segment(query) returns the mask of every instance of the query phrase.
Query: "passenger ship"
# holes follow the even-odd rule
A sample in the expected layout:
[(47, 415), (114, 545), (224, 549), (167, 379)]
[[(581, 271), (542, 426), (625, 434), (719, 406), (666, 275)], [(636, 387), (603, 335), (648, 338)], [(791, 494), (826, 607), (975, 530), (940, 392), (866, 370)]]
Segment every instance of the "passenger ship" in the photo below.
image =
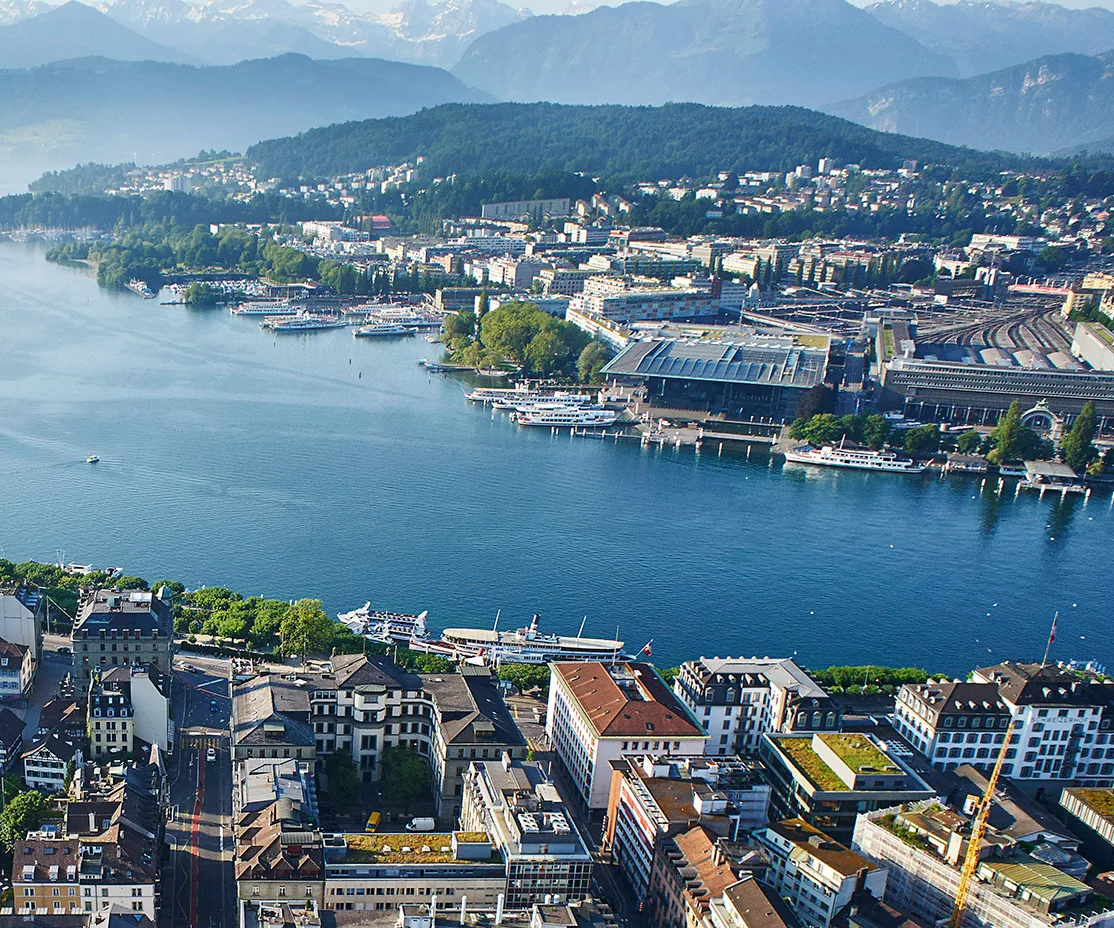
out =
[(876, 451), (869, 449), (845, 445), (844, 439), (837, 445), (826, 444), (818, 449), (806, 444), (785, 452), (785, 458), (790, 462), (852, 469), (910, 474), (923, 473), (926, 467), (908, 459), (901, 458), (891, 451)]
[(605, 428), (615, 423), (617, 416), (616, 411), (598, 407), (591, 408), (577, 405), (555, 404), (549, 405), (540, 404), (520, 407), (512, 416), (520, 426), (532, 426), (558, 428)]
[(376, 642), (392, 644), (457, 660), (480, 659), (495, 664), (503, 662), (539, 664), (554, 661), (611, 661), (626, 658), (622, 641), (615, 639), (602, 639), (544, 634), (539, 631), (539, 615), (534, 615), (530, 626), (512, 631), (498, 631), (498, 617), (494, 629), (447, 628), (439, 638), (433, 638), (427, 627), (427, 612), (413, 615), (372, 610), (370, 602), (362, 608), (338, 615), (338, 620), (352, 631)]
[(348, 324), (333, 317), (321, 315), (303, 314), (304, 315), (290, 316), (268, 317), (260, 323), (261, 327), (270, 329), (275, 332), (302, 332), (347, 327)]

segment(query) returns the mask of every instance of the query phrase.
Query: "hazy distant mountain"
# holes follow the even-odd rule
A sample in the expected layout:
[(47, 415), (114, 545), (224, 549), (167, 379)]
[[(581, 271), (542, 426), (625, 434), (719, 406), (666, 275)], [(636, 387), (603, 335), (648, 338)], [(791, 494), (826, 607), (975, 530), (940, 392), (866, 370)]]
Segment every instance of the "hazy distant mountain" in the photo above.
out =
[[(342, 2), (267, 0), (87, 0), (95, 8), (149, 41), (178, 51), (177, 60), (189, 59), (208, 64), (223, 64), (292, 52), (318, 58), (366, 56), (450, 66), (458, 61), (466, 46), (479, 35), (527, 17), (528, 11), (516, 9), (499, 0), (444, 0), (440, 3), (423, 0), (402, 0), (397, 8), (377, 14), (356, 13)], [(55, 8), (40, 0), (0, 0), (0, 25), (27, 21)], [(37, 61), (59, 60), (63, 57), (51, 52)], [(36, 36), (28, 47), (34, 51), (42, 44)], [(92, 47), (81, 54), (103, 54)], [(164, 52), (160, 60), (169, 60)]]
[(1109, 147), (1114, 131), (1114, 51), (1095, 57), (1073, 54), (1045, 56), (1025, 64), (966, 79), (913, 79), (884, 87), (853, 100), (823, 108), (827, 111), (876, 129), (983, 148), (1035, 153), (1051, 153), (1062, 149), (1088, 147), (1095, 151)]
[(918, 75), (955, 73), (950, 61), (843, 0), (682, 0), (670, 6), (638, 1), (574, 16), (537, 16), (481, 36), (469, 48), (453, 72), (466, 82), (505, 99), (589, 103), (605, 102), (635, 104), (688, 100), (715, 104), (794, 103), (812, 105), (845, 97), (895, 80)]
[(960, 76), (982, 74), (1029, 61), (1040, 56), (1065, 52), (1075, 52), (1092, 55), (1114, 48), (1114, 12), (1103, 8), (1069, 9), (1053, 3), (964, 0), (942, 5), (928, 0), (886, 0), (867, 7), (868, 11), (882, 22), (907, 34), (929, 48), (953, 59)]
[(484, 102), (491, 98), (466, 87), (445, 70), (374, 59), (315, 61), (294, 54), (224, 67), (199, 67), (151, 62), (123, 63), (97, 59), (76, 60), (33, 69), (0, 71), (0, 169), (13, 164), (36, 166), (29, 177), (80, 161), (162, 163), (208, 148), (242, 150), (257, 140), (337, 122), (408, 113), (450, 101)]
[(0, 28), (0, 63), (6, 68), (25, 68), (67, 59), (98, 56), (125, 61), (187, 61), (188, 55), (160, 45), (141, 36), (100, 12), (75, 0), (71, 0), (63, 5)]

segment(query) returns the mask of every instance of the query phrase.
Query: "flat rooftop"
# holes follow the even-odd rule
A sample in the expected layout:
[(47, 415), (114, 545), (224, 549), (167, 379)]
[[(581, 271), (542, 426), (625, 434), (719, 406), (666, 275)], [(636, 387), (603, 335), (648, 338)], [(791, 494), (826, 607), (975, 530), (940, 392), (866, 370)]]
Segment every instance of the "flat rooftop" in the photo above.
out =
[(728, 341), (657, 339), (633, 342), (603, 368), (603, 374), (651, 377), (789, 387), (809, 389), (823, 382), (826, 373), (828, 357), (827, 349), (794, 344), (790, 339), (768, 338), (765, 344), (755, 339)]
[(347, 847), (344, 863), (453, 863), (458, 862), (452, 850), (452, 833), (411, 833), (402, 834), (344, 834)]

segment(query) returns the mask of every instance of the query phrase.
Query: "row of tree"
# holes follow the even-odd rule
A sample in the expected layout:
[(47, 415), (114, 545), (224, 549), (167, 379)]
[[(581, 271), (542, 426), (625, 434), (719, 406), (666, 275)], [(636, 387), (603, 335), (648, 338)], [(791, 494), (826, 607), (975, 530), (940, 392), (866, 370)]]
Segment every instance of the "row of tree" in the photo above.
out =
[(445, 342), (454, 360), (477, 368), (492, 367), (509, 361), (531, 376), (559, 376), (588, 382), (596, 379), (610, 355), (605, 346), (571, 323), (553, 317), (533, 303), (518, 301), (508, 302), (491, 311), (486, 311), (486, 301), (482, 296), (479, 312), (462, 311), (448, 317), (444, 324)]

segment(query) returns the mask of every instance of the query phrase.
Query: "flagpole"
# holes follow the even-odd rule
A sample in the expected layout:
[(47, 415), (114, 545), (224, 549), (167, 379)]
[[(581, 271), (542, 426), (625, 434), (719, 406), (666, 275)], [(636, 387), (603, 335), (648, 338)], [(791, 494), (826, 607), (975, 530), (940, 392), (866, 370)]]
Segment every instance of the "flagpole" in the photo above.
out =
[(1054, 615), (1054, 619), (1051, 628), (1042, 664), (1042, 668), (1047, 665), (1051, 646), (1055, 638), (1058, 616), (1058, 609)]

